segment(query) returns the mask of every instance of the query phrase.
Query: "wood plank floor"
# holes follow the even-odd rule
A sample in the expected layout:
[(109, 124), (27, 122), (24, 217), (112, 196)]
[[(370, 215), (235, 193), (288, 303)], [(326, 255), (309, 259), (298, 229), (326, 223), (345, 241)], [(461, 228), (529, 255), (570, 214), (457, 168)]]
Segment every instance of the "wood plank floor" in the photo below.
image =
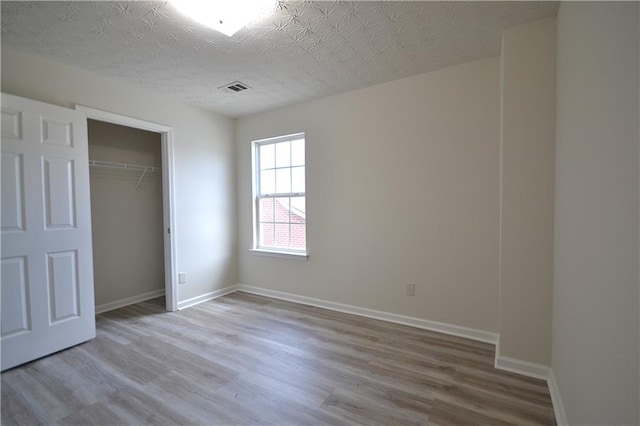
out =
[(1, 395), (2, 425), (55, 424), (65, 425), (172, 424), (274, 424), (278, 425), (407, 424), (491, 424), (556, 424), (546, 383), (493, 369), (494, 346), (409, 327), (241, 293), (236, 293), (175, 313), (164, 312), (164, 300), (160, 298), (97, 315), (97, 339), (3, 373)]

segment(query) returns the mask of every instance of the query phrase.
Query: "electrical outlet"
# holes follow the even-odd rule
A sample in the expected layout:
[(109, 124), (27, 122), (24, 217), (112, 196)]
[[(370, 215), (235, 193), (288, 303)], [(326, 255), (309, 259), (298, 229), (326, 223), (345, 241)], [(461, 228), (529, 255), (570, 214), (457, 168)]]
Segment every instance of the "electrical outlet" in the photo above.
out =
[(186, 282), (186, 272), (181, 272), (178, 274), (178, 278), (179, 284), (185, 284)]
[(406, 284), (406, 295), (409, 296), (415, 296), (415, 284), (411, 283), (407, 283), (409, 284)]

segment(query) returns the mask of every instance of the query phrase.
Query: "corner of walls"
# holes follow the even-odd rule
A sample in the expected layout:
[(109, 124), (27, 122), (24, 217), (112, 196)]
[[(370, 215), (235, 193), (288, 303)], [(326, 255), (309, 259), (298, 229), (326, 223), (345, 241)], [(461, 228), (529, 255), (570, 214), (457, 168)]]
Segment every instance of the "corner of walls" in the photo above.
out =
[(499, 325), (500, 343), (496, 352), (496, 366), (539, 377), (545, 376), (544, 367), (551, 364), (551, 315), (553, 272), (554, 159), (555, 129), (556, 31), (556, 18), (547, 18), (504, 30), (502, 42), (501, 72), (500, 186), (499, 269)]
[(494, 367), (497, 369), (514, 373), (546, 381), (548, 378), (551, 370), (549, 366), (544, 365), (521, 360), (500, 355), (500, 335), (497, 334)]
[(564, 405), (562, 400), (560, 391), (553, 369), (549, 369), (549, 375), (547, 381), (556, 419), (557, 426), (562, 426), (569, 425), (569, 423)]
[(548, 366), (529, 362), (507, 357), (500, 356), (500, 336), (497, 334), (494, 367), (497, 369), (529, 377), (546, 381), (552, 402), (556, 423), (560, 426), (569, 425), (564, 405), (562, 400), (560, 391), (553, 369)]
[(231, 250), (233, 254), (233, 272), (232, 270), (233, 279), (226, 284), (233, 286), (238, 283), (240, 278), (239, 253), (239, 206), (238, 202), (239, 190), (237, 167), (238, 150), (237, 148), (238, 118), (232, 117), (234, 118), (229, 118), (231, 121), (231, 153), (232, 171), (231, 175), (232, 195), (232, 209), (233, 211), (231, 221), (232, 222), (233, 238), (231, 244)]
[(551, 325), (553, 282), (555, 111), (556, 95), (556, 18), (548, 18), (504, 30), (502, 40), (500, 87), (500, 148), (499, 275), (499, 336), (496, 345), (495, 368), (547, 381), (558, 424), (567, 424), (566, 416), (551, 364)]
[(500, 72), (500, 117), (499, 140), (499, 190), (498, 229), (498, 317), (498, 336), (495, 353), (496, 360), (495, 365), (497, 365), (497, 360), (500, 353), (500, 325), (502, 317), (502, 304), (500, 298), (502, 291), (502, 272), (503, 250), (503, 229), (502, 225), (503, 217), (503, 195), (504, 191), (503, 178), (504, 173), (503, 169), (504, 157), (503, 153), (504, 137), (503, 135), (504, 131), (504, 102), (502, 101), (504, 96), (504, 53), (504, 32), (501, 39)]

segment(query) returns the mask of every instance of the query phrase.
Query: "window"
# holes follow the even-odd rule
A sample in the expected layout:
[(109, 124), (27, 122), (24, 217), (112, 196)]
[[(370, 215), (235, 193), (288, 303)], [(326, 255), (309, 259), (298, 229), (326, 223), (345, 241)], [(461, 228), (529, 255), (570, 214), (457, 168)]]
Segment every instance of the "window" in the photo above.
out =
[(253, 142), (254, 173), (254, 250), (266, 252), (306, 255), (306, 207), (305, 184), (305, 140), (304, 133), (256, 141)]

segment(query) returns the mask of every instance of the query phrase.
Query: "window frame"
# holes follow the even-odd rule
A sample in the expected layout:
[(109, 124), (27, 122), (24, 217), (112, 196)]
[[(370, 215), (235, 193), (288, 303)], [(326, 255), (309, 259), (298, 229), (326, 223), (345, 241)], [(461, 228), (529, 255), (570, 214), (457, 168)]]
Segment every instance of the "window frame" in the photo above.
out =
[[(284, 248), (264, 246), (260, 246), (260, 201), (265, 198), (275, 199), (280, 198), (285, 198), (304, 197), (306, 206), (306, 172), (307, 168), (306, 153), (306, 149), (307, 141), (305, 132), (292, 133), (292, 134), (262, 139), (252, 141), (251, 146), (252, 168), (252, 245), (250, 250), (253, 254), (274, 257), (278, 257), (299, 260), (308, 260), (308, 253), (307, 226), (308, 224), (306, 210), (305, 213), (305, 249)], [(304, 192), (297, 192), (262, 194), (260, 192), (261, 185), (260, 176), (260, 147), (287, 141), (291, 142), (298, 139), (303, 139), (305, 148), (304, 169), (305, 185)], [(290, 164), (287, 168), (291, 169), (297, 167)], [(289, 219), (289, 225), (291, 226), (291, 219)], [(274, 165), (274, 171), (278, 168)]]

